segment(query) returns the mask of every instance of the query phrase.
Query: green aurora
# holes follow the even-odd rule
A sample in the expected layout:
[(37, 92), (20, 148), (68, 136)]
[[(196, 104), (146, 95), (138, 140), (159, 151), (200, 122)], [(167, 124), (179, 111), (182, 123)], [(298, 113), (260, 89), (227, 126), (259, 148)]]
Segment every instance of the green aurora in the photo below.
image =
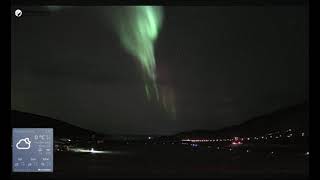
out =
[(128, 53), (135, 57), (141, 67), (143, 71), (143, 77), (145, 84), (144, 89), (148, 100), (155, 99), (159, 102), (160, 100), (164, 106), (165, 110), (175, 113), (173, 105), (167, 105), (166, 102), (171, 102), (167, 100), (165, 95), (159, 95), (159, 89), (157, 84), (156, 63), (155, 55), (154, 50), (154, 44), (159, 34), (162, 25), (163, 17), (163, 10), (161, 6), (127, 6), (125, 7), (121, 7), (121, 11), (117, 11), (116, 15), (113, 20), (116, 31), (120, 39), (122, 45)]

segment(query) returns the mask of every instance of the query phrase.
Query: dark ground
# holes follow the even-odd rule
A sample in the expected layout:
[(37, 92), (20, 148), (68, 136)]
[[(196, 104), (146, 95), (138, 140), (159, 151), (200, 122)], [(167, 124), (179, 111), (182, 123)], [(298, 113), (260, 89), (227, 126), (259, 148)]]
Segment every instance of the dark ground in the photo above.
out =
[[(88, 177), (92, 178), (109, 177), (211, 177), (215, 178), (224, 177), (237, 177), (241, 178), (245, 177), (288, 178), (307, 178), (309, 174), (309, 156), (307, 156), (300, 150), (297, 151), (288, 149), (284, 151), (277, 151), (277, 149), (265, 149), (265, 151), (251, 149), (251, 153), (236, 148), (231, 151), (227, 148), (218, 150), (213, 146), (191, 147), (187, 145), (176, 144), (156, 145), (150, 145), (130, 145), (105, 149), (119, 153), (102, 154), (63, 152), (56, 152), (54, 155), (54, 173), (36, 173), (28, 174), (27, 178), (44, 177), (56, 178), (71, 177), (79, 177), (83, 178)], [(25, 174), (14, 174), (13, 178), (26, 177)]]

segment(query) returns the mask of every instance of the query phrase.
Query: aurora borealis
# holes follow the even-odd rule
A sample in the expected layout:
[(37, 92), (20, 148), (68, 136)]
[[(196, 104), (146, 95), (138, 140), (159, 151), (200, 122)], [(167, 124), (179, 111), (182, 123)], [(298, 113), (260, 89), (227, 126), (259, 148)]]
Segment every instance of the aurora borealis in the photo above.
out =
[(154, 54), (154, 43), (159, 33), (161, 27), (162, 21), (163, 16), (161, 7), (145, 6), (130, 6), (128, 7), (122, 7), (118, 10), (120, 11), (115, 18), (117, 23), (115, 24), (116, 30), (119, 36), (121, 42), (124, 48), (132, 55), (138, 60), (144, 72), (145, 72), (149, 79), (154, 80), (156, 79), (156, 72), (155, 74), (156, 64)]
[(168, 94), (168, 90), (162, 90), (163, 94), (159, 95), (159, 87), (157, 83), (156, 62), (154, 45), (157, 38), (161, 29), (164, 14), (161, 6), (129, 6), (125, 7), (119, 7), (114, 15), (114, 19), (113, 23), (115, 30), (119, 37), (121, 43), (125, 50), (135, 58), (138, 62), (143, 72), (143, 78), (145, 83), (144, 88), (146, 96), (149, 100), (153, 99), (159, 102), (161, 101), (163, 106), (166, 111), (169, 111), (174, 114), (175, 112), (173, 100), (175, 96), (172, 96), (172, 89)]
[[(151, 12), (145, 12), (145, 7), (103, 6), (63, 6), (59, 7), (33, 6), (19, 6), (26, 16), (29, 12), (47, 13), (39, 15), (16, 18), (12, 8), (11, 31), (12, 48), (11, 55), (11, 109), (45, 116), (61, 120), (82, 127), (109, 134), (171, 134), (196, 129), (214, 130), (241, 123), (255, 116), (268, 113), (280, 108), (303, 102), (308, 96), (308, 57), (307, 48), (306, 13), (304, 7), (248, 7), (244, 6), (220, 7), (166, 6), (149, 8)], [(139, 58), (141, 50), (140, 39), (136, 40), (138, 32), (137, 17), (147, 19), (139, 22), (151, 22), (156, 21), (158, 26), (155, 30), (156, 37), (146, 35), (154, 57), (146, 62)], [(148, 19), (152, 13), (162, 15), (156, 20)], [(121, 27), (128, 28), (120, 32)], [(125, 42), (133, 46), (125, 46)], [(145, 27), (155, 27), (150, 24)]]

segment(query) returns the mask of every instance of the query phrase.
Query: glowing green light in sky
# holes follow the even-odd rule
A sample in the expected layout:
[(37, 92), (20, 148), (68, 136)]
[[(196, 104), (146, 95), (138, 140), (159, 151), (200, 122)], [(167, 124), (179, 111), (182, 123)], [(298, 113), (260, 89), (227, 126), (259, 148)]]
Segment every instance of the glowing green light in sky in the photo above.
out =
[(116, 22), (117, 32), (119, 34), (120, 40), (125, 49), (132, 55), (137, 58), (144, 71), (148, 77), (152, 80), (156, 80), (156, 64), (154, 54), (154, 43), (159, 33), (162, 23), (163, 15), (161, 7), (157, 6), (131, 6), (125, 7), (124, 11), (118, 12), (118, 17)]
[[(128, 53), (135, 57), (141, 66), (143, 71), (143, 76), (145, 84), (144, 87), (147, 99), (150, 100), (153, 96), (159, 103), (161, 100), (166, 111), (175, 114), (175, 110), (173, 100), (174, 96), (170, 94), (171, 91), (165, 91), (164, 95), (160, 96), (159, 93), (161, 93), (158, 88), (156, 70), (156, 62), (154, 52), (154, 44), (159, 34), (162, 24), (163, 16), (163, 12), (162, 7), (158, 6), (128, 6), (126, 7), (122, 7), (116, 11), (113, 21), (115, 27), (121, 43)], [(166, 97), (167, 95), (171, 96)]]
[(145, 91), (148, 99), (150, 99), (150, 95), (149, 88), (146, 84), (145, 87)]

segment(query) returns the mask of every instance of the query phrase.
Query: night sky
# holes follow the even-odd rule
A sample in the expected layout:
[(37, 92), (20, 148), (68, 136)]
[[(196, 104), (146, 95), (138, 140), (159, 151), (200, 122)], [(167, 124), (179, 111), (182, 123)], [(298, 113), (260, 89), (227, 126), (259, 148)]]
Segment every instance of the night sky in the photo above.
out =
[[(172, 90), (175, 100), (176, 117), (172, 118), (155, 103), (146, 100), (141, 69), (131, 55), (124, 50), (117, 35), (111, 27), (110, 16), (112, 9), (107, 7), (71, 7), (51, 9), (51, 15), (33, 15), (26, 12), (20, 19), (12, 15), (11, 107), (16, 110), (52, 117), (82, 127), (105, 133), (128, 134), (167, 134), (196, 129), (216, 129), (240, 123), (253, 117), (271, 112), (278, 109), (304, 102), (307, 98), (308, 75), (307, 30), (306, 12), (304, 7), (295, 6), (287, 7), (283, 6), (251, 7), (241, 6), (227, 7), (219, 6), (215, 7), (164, 7), (164, 17), (162, 27), (155, 45), (155, 54), (159, 76), (159, 84)], [(19, 7), (22, 11), (33, 10), (49, 11), (44, 7)]]

